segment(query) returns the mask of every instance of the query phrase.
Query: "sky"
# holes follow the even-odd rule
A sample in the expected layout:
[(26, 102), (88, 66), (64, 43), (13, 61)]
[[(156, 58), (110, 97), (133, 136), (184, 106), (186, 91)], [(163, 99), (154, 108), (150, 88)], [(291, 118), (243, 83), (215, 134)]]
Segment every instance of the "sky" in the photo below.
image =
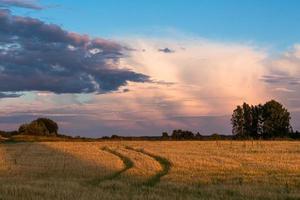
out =
[(14, 130), (22, 123), (41, 117), (48, 117), (58, 122), (61, 132), (66, 134), (93, 137), (109, 136), (113, 134), (124, 135), (160, 135), (162, 131), (169, 131), (180, 128), (199, 132), (203, 134), (219, 133), (231, 134), (230, 117), (234, 108), (245, 101), (251, 104), (263, 103), (274, 98), (281, 102), (291, 111), (293, 128), (299, 130), (300, 110), (300, 26), (299, 1), (238, 0), (166, 0), (162, 1), (138, 0), (91, 0), (87, 1), (55, 0), (26, 1), (22, 0), (0, 0), (0, 130)]

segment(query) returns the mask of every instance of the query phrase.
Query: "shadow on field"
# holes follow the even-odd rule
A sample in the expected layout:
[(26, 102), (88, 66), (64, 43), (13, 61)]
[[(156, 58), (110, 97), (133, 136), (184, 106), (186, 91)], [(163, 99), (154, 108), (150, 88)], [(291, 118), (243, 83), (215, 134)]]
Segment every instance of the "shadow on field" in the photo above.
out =
[[(59, 181), (78, 181), (86, 184), (87, 185), (95, 185), (95, 179), (98, 184), (107, 180), (111, 180), (120, 178), (120, 176), (125, 177), (129, 176), (129, 174), (124, 174), (125, 171), (134, 165), (132, 161), (113, 150), (101, 149), (101, 147), (98, 143), (92, 150), (100, 152), (94, 152), (94, 156), (100, 156), (98, 162), (92, 159), (88, 159), (89, 155), (85, 155), (81, 152), (79, 157), (78, 155), (80, 143), (75, 143), (74, 147), (67, 149), (63, 146), (70, 143), (61, 143), (57, 146), (51, 143), (13, 143), (11, 144), (1, 144), (0, 147), (2, 151), (2, 159), (5, 164), (5, 167), (0, 168), (0, 176), (8, 178), (21, 179), (41, 180), (56, 179)], [(134, 182), (137, 177), (125, 178)], [(111, 168), (107, 163), (111, 163)], [(120, 165), (121, 162), (123, 166)]]
[[(11, 143), (1, 144), (2, 156), (6, 167), (0, 168), (0, 177), (13, 178), (16, 180), (21, 179), (26, 179), (47, 181), (50, 179), (60, 181), (75, 181), (87, 185), (96, 186), (104, 182), (122, 179), (122, 181), (133, 185), (154, 186), (159, 182), (161, 177), (167, 174), (169, 170), (169, 162), (163, 162), (166, 160), (160, 157), (147, 154), (143, 151), (138, 151), (132, 148), (122, 146), (121, 150), (118, 146), (112, 145), (106, 146), (102, 146), (98, 143), (86, 145), (90, 143), (44, 142), (39, 143), (35, 142), (26, 142), (22, 143)], [(156, 173), (148, 177), (142, 176), (135, 174), (127, 173), (128, 170), (135, 167), (135, 163), (128, 155), (121, 153), (122, 148), (139, 153), (144, 156), (152, 158), (161, 165), (163, 170)], [(90, 159), (91, 154), (95, 156)], [(98, 162), (94, 161), (99, 158)], [(167, 163), (166, 167), (163, 165)]]
[[(132, 142), (128, 143), (112, 142), (98, 143), (78, 142), (31, 142), (23, 143), (0, 144), (0, 199), (225, 199), (299, 199), (299, 170), (295, 167), (299, 166), (299, 144), (293, 143), (287, 143), (283, 145), (278, 143), (267, 143), (255, 145), (248, 143), (229, 143), (209, 142), (193, 143), (189, 142), (155, 143)], [(149, 168), (147, 163), (159, 164), (158, 168)], [(190, 165), (194, 168), (186, 168)]]

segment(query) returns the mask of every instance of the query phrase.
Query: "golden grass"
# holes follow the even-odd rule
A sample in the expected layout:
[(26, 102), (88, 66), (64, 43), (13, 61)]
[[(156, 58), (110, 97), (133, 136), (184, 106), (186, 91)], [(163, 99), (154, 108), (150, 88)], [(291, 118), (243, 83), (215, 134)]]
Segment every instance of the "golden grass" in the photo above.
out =
[(132, 151), (123, 148), (119, 150), (119, 152), (128, 157), (134, 162), (134, 167), (128, 171), (128, 176), (136, 177), (136, 179), (141, 179), (138, 181), (144, 181), (149, 177), (154, 176), (160, 169), (161, 171), (161, 166), (152, 158), (144, 155), (140, 153)]
[[(233, 141), (187, 141), (177, 142), (173, 141), (149, 142), (144, 141), (134, 142), (125, 141), (121, 142), (50, 142), (30, 143), (0, 144), (0, 199), (145, 199), (300, 199), (300, 142), (286, 141), (249, 141), (245, 142)], [(170, 171), (150, 186), (145, 183), (162, 171), (164, 162), (160, 163), (152, 156), (157, 156), (167, 160), (171, 165)], [(121, 157), (129, 159), (134, 165), (122, 172), (125, 164)], [(143, 149), (148, 155), (132, 149)], [(101, 149), (105, 147), (111, 149), (113, 153)], [(94, 184), (93, 180), (101, 180)], [(113, 175), (120, 172), (117, 177)]]

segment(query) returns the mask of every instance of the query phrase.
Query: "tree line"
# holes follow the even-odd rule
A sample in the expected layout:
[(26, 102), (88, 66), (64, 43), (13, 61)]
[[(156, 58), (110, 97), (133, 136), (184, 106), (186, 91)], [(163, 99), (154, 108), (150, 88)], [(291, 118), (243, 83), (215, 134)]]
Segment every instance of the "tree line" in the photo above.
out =
[(297, 131), (294, 132), (290, 123), (291, 118), (290, 114), (286, 108), (280, 103), (274, 100), (271, 100), (262, 105), (263, 104), (255, 105), (251, 105), (244, 103), (236, 107), (236, 108), (233, 112), (231, 120), (232, 128), (232, 135), (222, 135), (215, 133), (211, 135), (202, 135), (198, 132), (194, 133), (190, 131), (178, 129), (174, 130), (169, 134), (168, 132), (163, 132), (161, 138), (165, 140), (215, 140), (222, 139), (220, 140), (229, 139), (264, 139), (285, 138), (300, 139), (300, 133)]
[[(300, 139), (300, 133), (297, 131), (294, 132), (290, 123), (291, 117), (287, 109), (280, 103), (274, 100), (271, 100), (262, 105), (263, 104), (255, 105), (251, 105), (244, 103), (236, 107), (236, 108), (233, 112), (231, 120), (232, 128), (232, 135), (222, 135), (215, 133), (211, 135), (201, 135), (199, 132), (195, 133), (187, 130), (175, 129), (170, 134), (167, 132), (163, 132), (161, 136), (150, 136), (130, 137), (114, 135), (110, 137), (105, 136), (97, 139), (130, 140), (216, 140), (239, 139), (262, 139), (287, 138)], [(0, 136), (8, 138), (17, 135), (53, 136), (69, 138), (73, 137), (62, 135), (57, 132), (59, 128), (56, 122), (47, 118), (39, 118), (29, 123), (21, 125), (18, 130), (8, 132), (0, 131)], [(83, 137), (74, 137), (78, 139), (90, 139)]]
[(237, 106), (232, 115), (231, 121), (232, 127), (232, 134), (238, 138), (250, 139), (248, 138), (257, 139), (261, 139), (284, 138), (299, 138), (299, 131), (294, 132), (290, 123), (291, 118), (290, 114), (286, 108), (280, 103), (274, 100), (271, 100), (262, 105), (250, 105), (246, 103), (242, 105)]
[(194, 133), (191, 131), (179, 129), (174, 129), (170, 134), (167, 132), (163, 132), (161, 138), (161, 139), (166, 140), (224, 140), (233, 139), (232, 135), (223, 135), (216, 133), (215, 133), (211, 135), (203, 135), (198, 132), (196, 133)]

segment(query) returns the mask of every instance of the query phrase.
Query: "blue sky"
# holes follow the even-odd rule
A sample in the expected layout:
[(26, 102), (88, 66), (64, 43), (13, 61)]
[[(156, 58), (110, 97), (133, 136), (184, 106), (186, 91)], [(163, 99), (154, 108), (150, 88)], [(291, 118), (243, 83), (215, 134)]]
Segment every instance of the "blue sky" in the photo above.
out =
[(14, 130), (22, 123), (41, 117), (48, 117), (57, 121), (63, 133), (96, 137), (115, 134), (124, 135), (158, 135), (163, 131), (181, 128), (208, 134), (216, 132), (226, 134), (231, 133), (230, 117), (234, 108), (245, 101), (251, 104), (263, 103), (271, 99), (275, 99), (281, 102), (291, 111), (293, 128), (300, 129), (300, 79), (300, 1), (258, 0), (131, 0), (77, 0), (43, 0), (39, 1), (11, 0), (0, 0), (0, 64), (0, 130)]
[(75, 2), (72, 0), (44, 0), (40, 1), (43, 5), (52, 5), (53, 8), (40, 11), (25, 11), (25, 14), (58, 24), (69, 30), (88, 34), (99, 37), (100, 36), (108, 38), (130, 34), (154, 35), (167, 34), (169, 29), (173, 29), (206, 38), (224, 41), (231, 41), (252, 42), (267, 45), (278, 49), (287, 48), (293, 44), (299, 42), (300, 34), (300, 28), (299, 24), (300, 18), (300, 2), (296, 0), (283, 1), (277, 0), (210, 0), (143, 0), (92, 0), (86, 1), (80, 0)]

